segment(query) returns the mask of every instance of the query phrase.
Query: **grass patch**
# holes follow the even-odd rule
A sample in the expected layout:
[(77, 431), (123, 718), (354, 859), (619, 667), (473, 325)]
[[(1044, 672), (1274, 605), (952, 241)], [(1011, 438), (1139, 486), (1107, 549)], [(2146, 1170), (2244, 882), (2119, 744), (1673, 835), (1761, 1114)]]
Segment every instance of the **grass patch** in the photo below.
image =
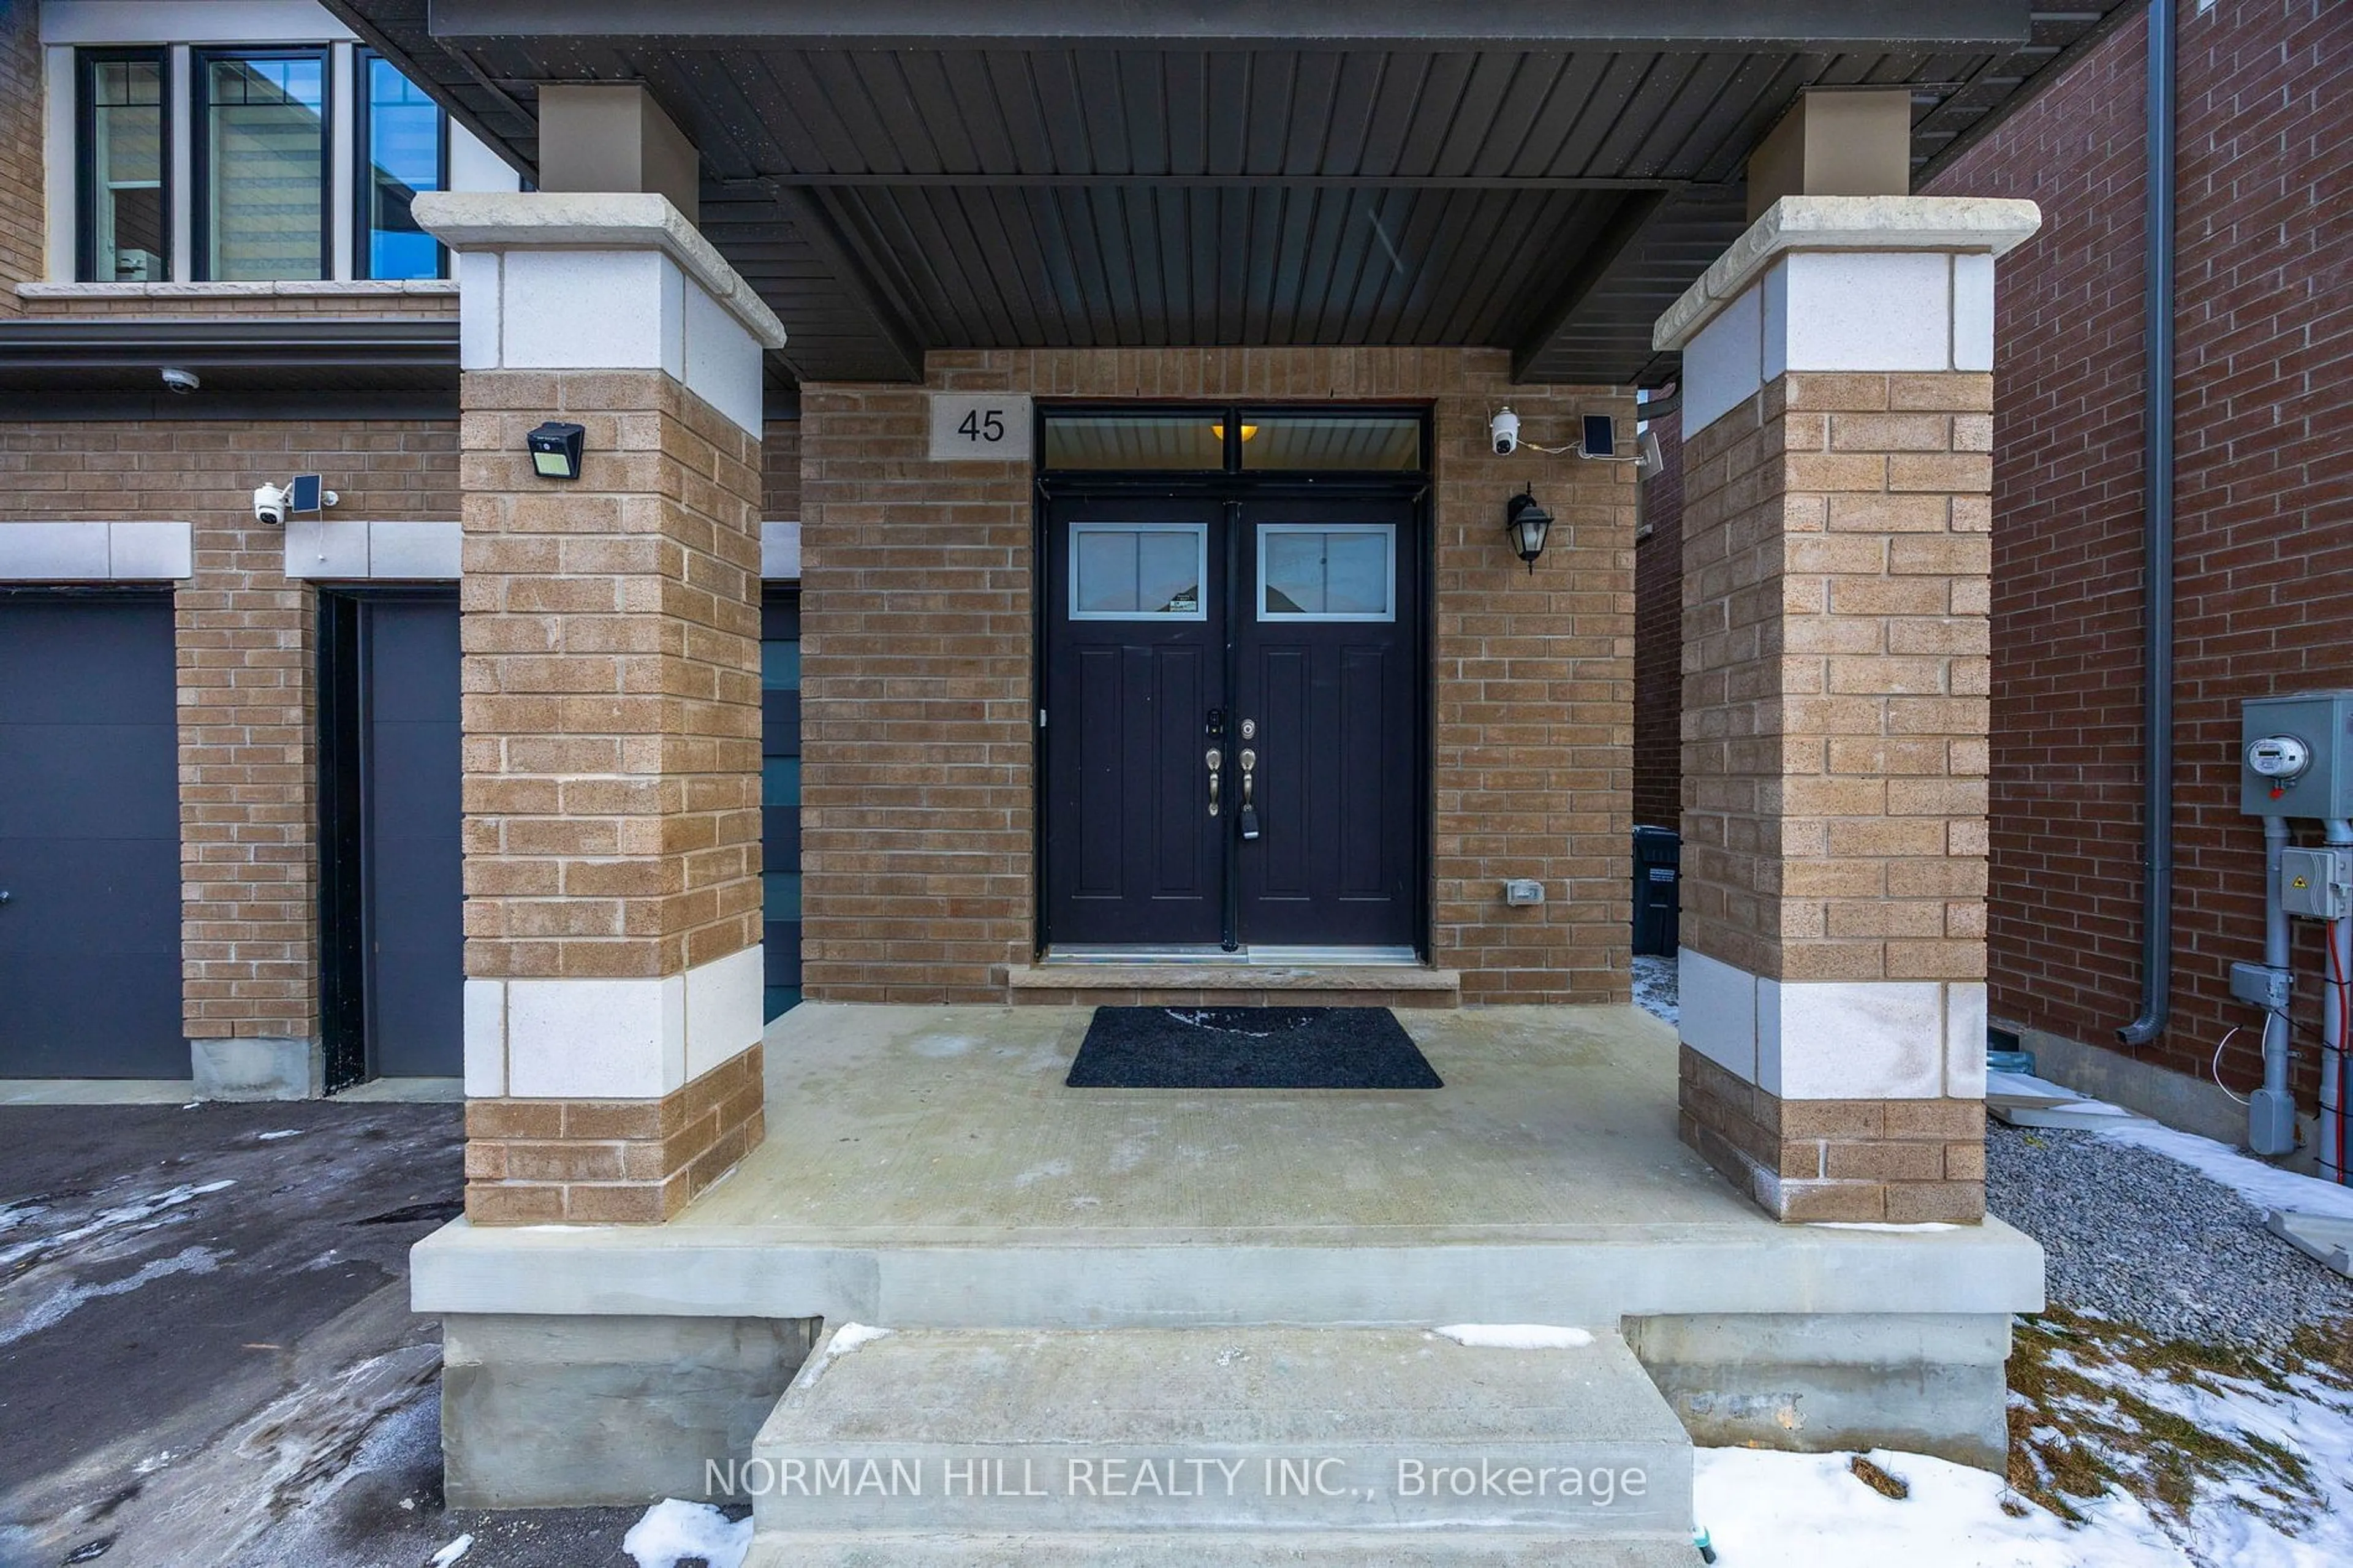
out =
[(2329, 1505), (2322, 1482), (2304, 1456), (2280, 1443), (2226, 1423), (2200, 1423), (2178, 1410), (2195, 1391), (2218, 1396), (2338, 1396), (2330, 1402), (2353, 1405), (2353, 1334), (2343, 1326), (2312, 1331), (2278, 1355), (2156, 1337), (2134, 1326), (2055, 1309), (2016, 1324), (2010, 1368), (2008, 1482), (2014, 1492), (2077, 1524), (2087, 1522), (2080, 1505), (2118, 1488), (2141, 1500), (2161, 1524), (2185, 1531), (2191, 1508), (2204, 1493), (2230, 1491), (2231, 1500), (2290, 1535)]
[(1910, 1494), (1909, 1483), (1859, 1454), (1850, 1459), (1849, 1470), (1855, 1478), (1882, 1496), (1896, 1500), (1907, 1500)]

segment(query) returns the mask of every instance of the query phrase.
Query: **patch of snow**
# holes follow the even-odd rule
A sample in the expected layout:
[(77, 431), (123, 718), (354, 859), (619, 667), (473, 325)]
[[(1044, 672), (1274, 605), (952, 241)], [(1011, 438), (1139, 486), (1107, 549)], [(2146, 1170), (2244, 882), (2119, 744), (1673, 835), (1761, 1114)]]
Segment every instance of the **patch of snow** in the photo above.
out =
[(1012, 1180), (1012, 1185), (1018, 1191), (1026, 1190), (1042, 1180), (1066, 1178), (1072, 1173), (1072, 1165), (1068, 1160), (1055, 1160), (1017, 1173)]
[(428, 1568), (449, 1568), (470, 1552), (474, 1542), (473, 1535), (466, 1532), (442, 1547), (429, 1559)]
[(1676, 958), (1641, 954), (1632, 959), (1632, 995), (1636, 1005), (1669, 1024), (1676, 1024), (1679, 1019), (1679, 973)]
[(1901, 1234), (1948, 1232), (1960, 1228), (1956, 1225), (1944, 1222), (1895, 1223), (1890, 1222), (1807, 1222), (1810, 1227), (1870, 1232)]
[(668, 1498), (649, 1508), (624, 1536), (621, 1550), (640, 1568), (676, 1568), (682, 1561), (701, 1559), (711, 1568), (741, 1568), (751, 1543), (754, 1525), (750, 1518), (731, 1522), (717, 1507)]
[(47, 1329), (90, 1300), (130, 1294), (159, 1279), (180, 1274), (204, 1274), (213, 1272), (231, 1253), (204, 1246), (191, 1246), (168, 1258), (150, 1260), (129, 1276), (102, 1284), (91, 1285), (77, 1281), (62, 1287), (13, 1322), (0, 1323), (0, 1345), (8, 1344)]
[(63, 1248), (124, 1227), (145, 1227), (163, 1215), (176, 1220), (169, 1212), (201, 1197), (236, 1185), (233, 1178), (197, 1184), (183, 1184), (100, 1211), (78, 1226), (51, 1236), (38, 1237), (12, 1247), (0, 1249), (0, 1268), (12, 1265), (41, 1249)]
[(1577, 1349), (1592, 1345), (1595, 1337), (1586, 1330), (1571, 1327), (1529, 1324), (1458, 1324), (1433, 1329), (1434, 1333), (1467, 1347), (1519, 1350)]
[(272, 1142), (300, 1136), (307, 1130), (301, 1129), (281, 1129), (266, 1131), (257, 1134), (257, 1141), (265, 1142)]
[(836, 1331), (828, 1344), (827, 1358), (830, 1359), (851, 1353), (868, 1344), (887, 1337), (893, 1331), (889, 1329), (854, 1323), (845, 1323)]
[(2192, 1167), (2211, 1179), (2236, 1191), (2255, 1207), (2318, 1214), (2353, 1220), (2353, 1189), (2274, 1167), (2216, 1141), (2148, 1121), (2136, 1121), (2095, 1130), (2099, 1137), (2150, 1150)]
[[(1909, 1497), (1899, 1500), (1883, 1496), (1851, 1473), (1847, 1454), (1808, 1455), (1733, 1448), (1698, 1450), (1694, 1488), (1695, 1514), (1726, 1568), (1883, 1568), (1894, 1563), (1927, 1568), (2188, 1568), (2195, 1560), (2170, 1540), (2139, 1502), (2119, 1492), (2083, 1506), (2092, 1523), (2078, 1529), (2039, 1507), (2016, 1500), (2000, 1477), (1926, 1456), (1873, 1451), (1866, 1457), (1909, 1485)], [(2003, 1511), (2004, 1498), (2026, 1510), (2021, 1518)]]

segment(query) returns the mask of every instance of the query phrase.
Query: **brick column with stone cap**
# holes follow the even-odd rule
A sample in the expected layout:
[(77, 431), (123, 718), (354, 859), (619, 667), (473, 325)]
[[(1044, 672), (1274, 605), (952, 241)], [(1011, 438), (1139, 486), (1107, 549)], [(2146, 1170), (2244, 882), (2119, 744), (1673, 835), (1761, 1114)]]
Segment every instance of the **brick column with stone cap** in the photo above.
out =
[[(776, 318), (666, 197), (654, 194), (420, 195), (417, 220), (459, 253), (461, 298), (467, 1144), (467, 1214), (475, 1223), (659, 1222), (670, 1216), (759, 1142), (763, 1132), (759, 627), (763, 353), (785, 341)], [(546, 419), (585, 426), (585, 460), (575, 481), (537, 478), (525, 447), (525, 433)]]
[(1983, 1216), (1993, 261), (2040, 226), (2033, 203), (1959, 198), (1791, 195), (1775, 204), (1657, 325), (1655, 346), (1683, 352), (1684, 531), (1681, 1128), (1683, 1138), (1776, 1217), (1792, 1221), (1973, 1222)]

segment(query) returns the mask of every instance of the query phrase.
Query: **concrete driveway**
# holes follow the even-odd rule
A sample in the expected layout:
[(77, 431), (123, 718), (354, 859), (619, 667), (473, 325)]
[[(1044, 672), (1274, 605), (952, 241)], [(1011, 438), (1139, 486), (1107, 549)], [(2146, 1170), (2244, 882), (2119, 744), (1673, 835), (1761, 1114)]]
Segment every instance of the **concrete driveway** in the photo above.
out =
[(598, 1510), (494, 1516), (445, 1513), (440, 1490), (438, 1324), (407, 1311), (406, 1249), (458, 1209), (460, 1191), (460, 1107), (328, 1103), (0, 1108), (0, 1568), (94, 1563), (151, 1568), (420, 1566), (461, 1533), (475, 1536), (467, 1568), (628, 1568), (617, 1543), (638, 1510)]

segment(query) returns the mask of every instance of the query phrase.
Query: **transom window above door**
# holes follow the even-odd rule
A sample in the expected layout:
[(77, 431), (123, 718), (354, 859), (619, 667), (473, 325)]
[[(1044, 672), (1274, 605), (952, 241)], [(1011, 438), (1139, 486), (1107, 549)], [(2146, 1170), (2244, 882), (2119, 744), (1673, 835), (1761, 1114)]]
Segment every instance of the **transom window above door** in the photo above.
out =
[(1427, 418), (1419, 409), (1211, 405), (1155, 407), (1049, 406), (1040, 411), (1042, 466), (1045, 470), (1092, 474), (1229, 473), (1385, 476), (1422, 471), (1426, 466)]
[(1203, 523), (1072, 523), (1070, 542), (1071, 617), (1074, 620), (1207, 620), (1205, 587), (1208, 572), (1208, 527)]

